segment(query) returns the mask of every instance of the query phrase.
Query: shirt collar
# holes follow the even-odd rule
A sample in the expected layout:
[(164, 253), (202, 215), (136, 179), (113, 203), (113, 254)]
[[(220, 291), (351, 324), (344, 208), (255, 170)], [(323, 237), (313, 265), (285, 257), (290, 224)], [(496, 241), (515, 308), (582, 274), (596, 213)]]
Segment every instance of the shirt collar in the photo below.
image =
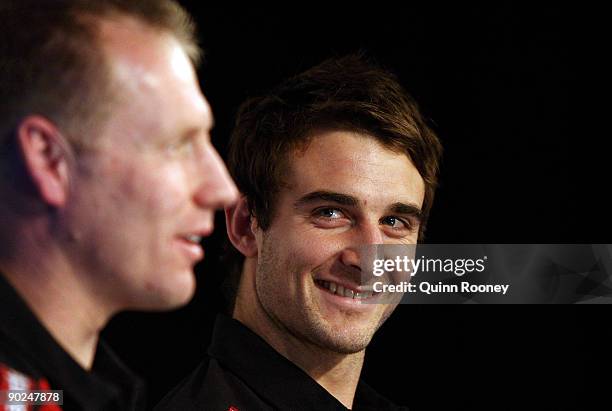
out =
[[(273, 349), (265, 340), (238, 321), (223, 315), (219, 315), (216, 321), (208, 354), (237, 375), (266, 401), (273, 405), (274, 409), (306, 409), (329, 410), (347, 410), (344, 406), (332, 395), (321, 386), (304, 371)], [(373, 410), (396, 409), (394, 405), (379, 395), (361, 380), (357, 388), (353, 410)]]
[(65, 398), (75, 402), (77, 406), (88, 409), (97, 405), (112, 404), (118, 401), (122, 404), (141, 404), (144, 385), (118, 358), (102, 340), (98, 345), (93, 367), (91, 372), (84, 370), (56, 341), (37, 319), (24, 301), (0, 273), (0, 334), (5, 341), (19, 352), (20, 367), (24, 367), (24, 372), (40, 374), (36, 376), (46, 378), (54, 389), (63, 389)]

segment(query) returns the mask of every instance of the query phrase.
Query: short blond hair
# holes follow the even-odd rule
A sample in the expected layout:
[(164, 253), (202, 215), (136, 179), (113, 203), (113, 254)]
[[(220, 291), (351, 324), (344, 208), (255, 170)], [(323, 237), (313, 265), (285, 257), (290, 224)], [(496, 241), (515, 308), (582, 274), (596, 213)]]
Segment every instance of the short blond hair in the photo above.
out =
[[(0, 162), (4, 164), (14, 140), (14, 132), (22, 119), (29, 114), (38, 114), (46, 117), (69, 135), (93, 135), (93, 128), (108, 116), (110, 103), (114, 95), (110, 73), (102, 48), (98, 43), (96, 20), (118, 15), (133, 18), (152, 28), (169, 32), (179, 40), (195, 66), (199, 63), (201, 52), (197, 40), (195, 24), (187, 12), (173, 0), (7, 0), (0, 7), (0, 39), (0, 95), (3, 100), (0, 104)], [(78, 141), (82, 137), (73, 137)]]

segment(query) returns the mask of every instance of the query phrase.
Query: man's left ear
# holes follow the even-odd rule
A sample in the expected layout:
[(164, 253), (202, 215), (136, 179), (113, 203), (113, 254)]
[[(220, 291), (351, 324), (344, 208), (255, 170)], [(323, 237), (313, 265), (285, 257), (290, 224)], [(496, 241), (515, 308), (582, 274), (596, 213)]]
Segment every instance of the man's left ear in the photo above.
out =
[(69, 169), (68, 156), (69, 144), (55, 124), (42, 116), (32, 115), (23, 119), (17, 128), (16, 133), (18, 147), (24, 163), (24, 167), (31, 179), (35, 191), (43, 202), (54, 207), (63, 207), (68, 199), (69, 177)]

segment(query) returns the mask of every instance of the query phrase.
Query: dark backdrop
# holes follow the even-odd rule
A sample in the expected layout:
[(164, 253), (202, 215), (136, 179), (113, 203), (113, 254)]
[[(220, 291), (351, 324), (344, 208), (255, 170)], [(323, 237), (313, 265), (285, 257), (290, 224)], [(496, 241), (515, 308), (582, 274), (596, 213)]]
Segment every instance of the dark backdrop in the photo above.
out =
[[(363, 50), (394, 72), (430, 118), (445, 147), (441, 184), (430, 221), (427, 242), (441, 243), (610, 243), (604, 138), (590, 127), (595, 111), (584, 113), (583, 107), (593, 102), (575, 93), (593, 82), (589, 72), (578, 74), (578, 67), (589, 67), (587, 46), (578, 11), (560, 6), (519, 6), (496, 2), (486, 6), (442, 5), (403, 7), (391, 4), (346, 5), (343, 9), (306, 3), (282, 7), (230, 7), (220, 10), (185, 1), (183, 3), (197, 18), (207, 58), (200, 74), (203, 89), (213, 107), (217, 124), (212, 138), (223, 155), (237, 106), (247, 97), (267, 90), (282, 80), (329, 57)], [(610, 340), (609, 307), (563, 306), (401, 306), (377, 335), (368, 351), (363, 376), (370, 384), (399, 403), (410, 405), (413, 410), (605, 409), (606, 377), (595, 373), (609, 369)], [(225, 271), (218, 261), (224, 234), (222, 222), (218, 220), (218, 232), (206, 241), (207, 259), (197, 267), (199, 285), (194, 301), (184, 309), (166, 314), (122, 314), (112, 321), (104, 334), (121, 356), (148, 381), (153, 404), (199, 362), (207, 345), (215, 313), (222, 302), (217, 287)]]

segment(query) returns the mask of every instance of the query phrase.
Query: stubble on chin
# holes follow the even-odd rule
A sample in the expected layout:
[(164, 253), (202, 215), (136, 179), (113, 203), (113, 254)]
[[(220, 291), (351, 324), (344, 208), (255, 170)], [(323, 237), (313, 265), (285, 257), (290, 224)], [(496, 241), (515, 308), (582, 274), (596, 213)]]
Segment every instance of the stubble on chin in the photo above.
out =
[(288, 295), (282, 293), (289, 293), (289, 284), (285, 281), (289, 279), (300, 283), (299, 287), (303, 287), (302, 283), (303, 279), (295, 274), (302, 272), (295, 262), (300, 260), (295, 258), (287, 262), (280, 261), (275, 253), (274, 247), (270, 238), (264, 235), (262, 247), (256, 273), (256, 287), (257, 297), (267, 317), (274, 325), (277, 330), (287, 338), (294, 338), (301, 342), (306, 342), (325, 351), (346, 355), (353, 354), (363, 351), (369, 344), (374, 334), (391, 313), (391, 310), (387, 310), (364, 324), (359, 318), (360, 314), (348, 311), (340, 312), (341, 319), (336, 320), (337, 324), (325, 319), (314, 296), (307, 290), (301, 290), (293, 299)]

